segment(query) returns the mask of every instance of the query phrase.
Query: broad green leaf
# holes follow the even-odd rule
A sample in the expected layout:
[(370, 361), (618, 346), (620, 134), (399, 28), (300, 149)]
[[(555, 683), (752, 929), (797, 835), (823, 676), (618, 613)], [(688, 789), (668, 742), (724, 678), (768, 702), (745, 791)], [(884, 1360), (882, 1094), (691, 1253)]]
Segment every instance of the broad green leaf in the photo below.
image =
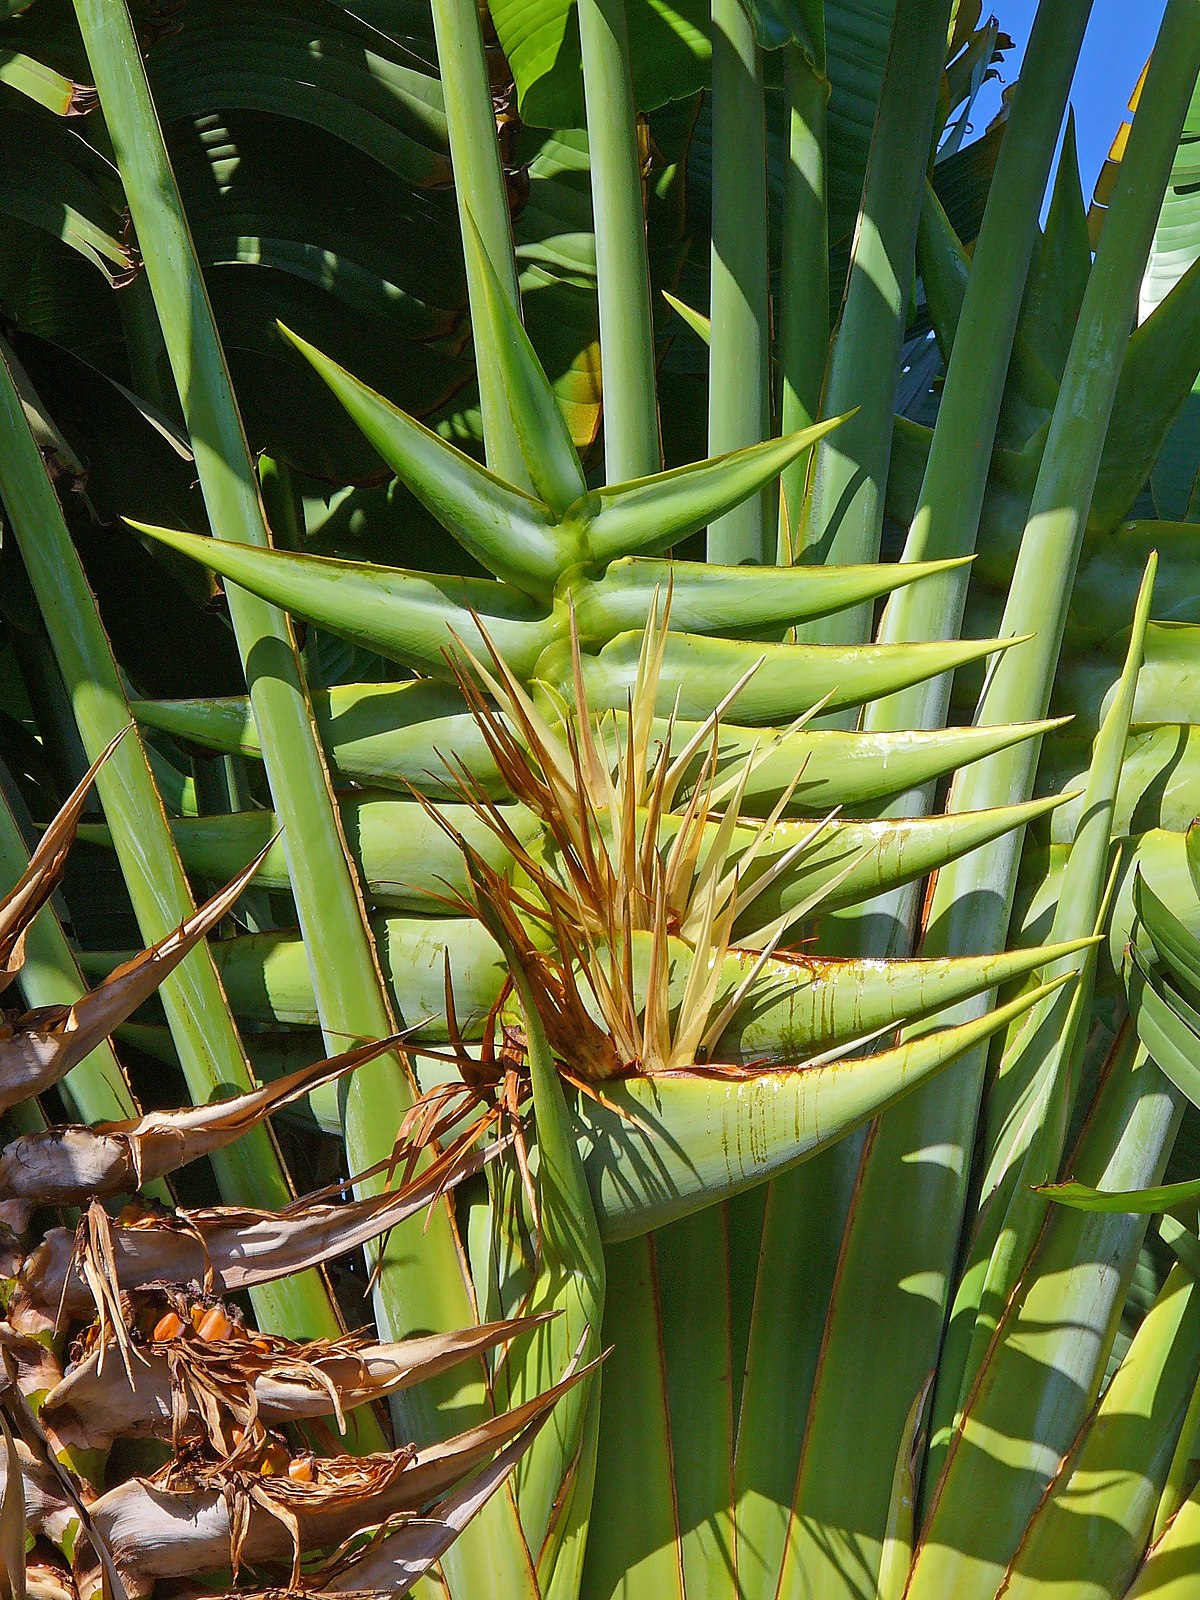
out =
[(1197, 259), (1131, 337), (1123, 364), (1107, 443), (1089, 517), (1090, 527), (1108, 532), (1128, 513), (1161, 454), (1169, 433), (1181, 411), (1194, 411), (1194, 386), (1200, 371), (1200, 263)]
[[(521, 116), (530, 124), (560, 128), (584, 127), (580, 40), (575, 6), (568, 0), (543, 0), (537, 5), (518, 5), (509, 0), (500, 0), (492, 14), (499, 39), (516, 82)], [(626, 6), (630, 57), (634, 74), (634, 92), (639, 110), (652, 110), (669, 100), (694, 94), (706, 80), (710, 54), (708, 5), (698, 0), (634, 0)]]
[[(1200, 209), (1197, 204), (1196, 185), (1197, 168), (1196, 135), (1200, 128), (1200, 95), (1194, 94), (1179, 144), (1139, 296), (1139, 321), (1150, 319), (1188, 274), (1200, 255)], [(1151, 489), (1159, 516), (1193, 520), (1197, 513), (1196, 485), (1200, 464), (1200, 396), (1194, 386), (1184, 403), (1151, 472)]]
[(1160, 1069), (1191, 1102), (1200, 1106), (1200, 1016), (1178, 995), (1173, 996), (1159, 984), (1135, 945), (1129, 948), (1126, 978), (1130, 1012), (1140, 1038)]
[[(1169, 967), (1173, 976), (1190, 994), (1194, 1003), (1200, 1003), (1200, 942), (1149, 886), (1139, 872), (1134, 879), (1133, 894), (1135, 911), (1149, 934), (1158, 955)], [(1143, 972), (1143, 978), (1153, 981), (1150, 974)], [(1196, 1049), (1200, 1053), (1200, 1039)]]
[(825, 24), (823, 0), (744, 0), (745, 7), (751, 19), (758, 42), (764, 49), (773, 50), (795, 43), (815, 66), (822, 68), (825, 51)]
[(225, 113), (249, 111), (311, 124), (422, 188), (449, 181), (450, 168), (440, 87), (432, 71), (421, 71), (386, 34), (337, 24), (331, 7), (323, 18), (315, 9), (261, 2), (250, 9), (219, 0), (186, 13), (181, 25), (165, 31), (148, 52), (148, 65), (156, 102), (164, 121), (201, 117), (219, 106)]

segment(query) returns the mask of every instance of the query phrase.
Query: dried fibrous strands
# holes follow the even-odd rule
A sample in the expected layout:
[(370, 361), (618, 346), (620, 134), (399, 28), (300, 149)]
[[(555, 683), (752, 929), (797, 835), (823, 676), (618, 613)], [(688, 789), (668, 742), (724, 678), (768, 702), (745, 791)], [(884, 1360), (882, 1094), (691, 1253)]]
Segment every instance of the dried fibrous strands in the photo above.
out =
[[(822, 837), (834, 814), (801, 828), (785, 849), (770, 848), (803, 769), (785, 786), (764, 818), (746, 821), (741, 803), (771, 740), (730, 770), (720, 761), (720, 720), (756, 672), (752, 664), (703, 722), (690, 729), (681, 749), (673, 749), (675, 719), (657, 717), (670, 608), (670, 594), (650, 609), (626, 713), (594, 712), (588, 704), (578, 630), (570, 617), (573, 707), (559, 701), (544, 713), (505, 662), (482, 623), (478, 626), (490, 659), (481, 663), (461, 642), (450, 664), (509, 793), (543, 823), (540, 839), (520, 837), (506, 813), (463, 769), (458, 774), (461, 793), (517, 863), (511, 878), (485, 861), (456, 833), (477, 889), (475, 911), (499, 925), (538, 1002), (552, 1047), (580, 1079), (590, 1082), (626, 1073), (677, 1071), (708, 1063), (712, 1051), (788, 929), (813, 912), (840, 876), (736, 942), (734, 928)], [(692, 954), (682, 999), (668, 1000), (671, 942), (683, 941)], [(750, 957), (731, 993), (724, 982), (726, 957), (744, 953)], [(838, 871), (846, 876), (859, 862), (853, 853)], [(822, 708), (817, 704), (796, 723), (797, 728)]]

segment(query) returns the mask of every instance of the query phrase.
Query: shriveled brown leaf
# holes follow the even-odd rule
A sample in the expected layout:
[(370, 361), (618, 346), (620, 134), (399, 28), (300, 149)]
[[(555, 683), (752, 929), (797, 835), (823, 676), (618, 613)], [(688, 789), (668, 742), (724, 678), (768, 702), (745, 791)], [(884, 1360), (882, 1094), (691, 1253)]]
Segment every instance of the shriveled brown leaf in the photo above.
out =
[(261, 859), (261, 854), (220, 891), (160, 941), (114, 971), (103, 984), (72, 1005), (38, 1008), (0, 1026), (0, 1112), (35, 1095), (57, 1083), (156, 990), (184, 957), (228, 913), (252, 879)]
[(103, 1495), (91, 1508), (91, 1516), (126, 1579), (138, 1585), (169, 1578), (181, 1578), (233, 1564), (291, 1563), (290, 1585), (299, 1587), (299, 1555), (335, 1547), (358, 1531), (403, 1513), (424, 1514), (455, 1484), (509, 1444), (552, 1407), (561, 1394), (593, 1368), (577, 1369), (536, 1399), (429, 1448), (362, 1457), (338, 1457), (317, 1461), (317, 1479), (312, 1484), (231, 1471), (228, 1464), (193, 1459), (171, 1463), (153, 1480), (134, 1479)]
[(26, 1600), (25, 1543), (27, 1524), (22, 1466), (14, 1439), (6, 1418), (0, 1412), (0, 1443), (3, 1447), (4, 1481), (0, 1493), (0, 1568), (0, 1600)]
[(45, 1321), (84, 1320), (101, 1308), (94, 1288), (97, 1274), (110, 1281), (112, 1292), (130, 1292), (159, 1285), (195, 1283), (214, 1293), (229, 1294), (294, 1274), (360, 1247), (419, 1212), (449, 1188), (479, 1169), (498, 1150), (496, 1144), (485, 1150), (449, 1151), (402, 1188), (338, 1205), (305, 1198), (278, 1212), (228, 1206), (182, 1210), (168, 1216), (149, 1211), (139, 1218), (112, 1224), (103, 1256), (81, 1232), (54, 1228), (23, 1264), (10, 1310), (10, 1321), (22, 1331), (36, 1331)]
[(210, 1342), (193, 1335), (190, 1329), (178, 1338), (142, 1346), (145, 1365), (137, 1367), (132, 1384), (125, 1369), (104, 1362), (98, 1345), (49, 1392), (42, 1405), (42, 1420), (62, 1441), (88, 1448), (102, 1447), (116, 1438), (143, 1437), (180, 1438), (185, 1431), (206, 1432), (213, 1443), (213, 1419), (224, 1433), (232, 1423), (245, 1428), (253, 1416), (270, 1429), (297, 1420), (334, 1416), (344, 1432), (344, 1413), (429, 1378), (463, 1360), (480, 1354), (545, 1320), (539, 1317), (509, 1320), (384, 1345), (355, 1337), (299, 1343), (275, 1336), (237, 1332), (237, 1336)]
[(68, 1124), (20, 1136), (0, 1151), (0, 1198), (15, 1198), (42, 1205), (81, 1205), (90, 1198), (130, 1192), (230, 1143), (266, 1117), (321, 1084), (337, 1079), (400, 1041), (400, 1034), (304, 1067), (254, 1091), (203, 1106), (148, 1113), (138, 1119), (85, 1127)]
[(79, 820), (96, 776), (115, 748), (132, 727), (131, 722), (109, 744), (92, 765), (44, 831), (26, 870), (0, 906), (0, 991), (9, 985), (23, 964), (24, 935), (34, 918), (59, 885)]

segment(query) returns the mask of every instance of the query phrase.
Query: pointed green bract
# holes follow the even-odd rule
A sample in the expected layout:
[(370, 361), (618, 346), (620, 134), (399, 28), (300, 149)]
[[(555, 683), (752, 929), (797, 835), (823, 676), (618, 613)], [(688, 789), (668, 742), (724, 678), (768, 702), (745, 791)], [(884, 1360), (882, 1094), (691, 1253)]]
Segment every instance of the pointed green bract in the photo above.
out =
[[(910, 645), (791, 645), (670, 633), (667, 638), (664, 673), (657, 708), (660, 714), (702, 719), (754, 669), (736, 701), (737, 717), (748, 724), (785, 723), (812, 709), (818, 703), (831, 710), (854, 705), (1009, 648), (1013, 641), (996, 640)], [(636, 680), (642, 634), (624, 633), (584, 659), (584, 681), (590, 704), (597, 708), (623, 708)], [(561, 642), (550, 647), (538, 664), (538, 675), (565, 690), (570, 681), (569, 646)]]
[(619, 556), (658, 553), (744, 501), (775, 479), (792, 461), (844, 421), (841, 417), (822, 422), (783, 439), (771, 440), (650, 477), (597, 490), (575, 509), (575, 516), (587, 526), (587, 550), (592, 562), (602, 565)]
[(463, 242), (474, 261), (489, 322), (489, 341), (502, 374), (514, 430), (534, 490), (556, 515), (560, 516), (588, 489), (579, 458), (556, 399), (515, 307), (501, 284), (472, 219), (467, 214)]
[(584, 1164), (604, 1238), (621, 1239), (665, 1223), (780, 1174), (875, 1115), (1028, 1009), (1049, 990), (1040, 988), (976, 1021), (928, 1035), (879, 1054), (825, 1065), (801, 1066), (724, 1080), (719, 1074), (682, 1073), (612, 1081), (605, 1085), (603, 1100), (580, 1096), (576, 1106)]
[[(1064, 803), (1064, 797), (1052, 796), (1018, 806), (929, 818), (864, 821), (836, 819), (819, 824), (803, 820), (781, 820), (743, 878), (747, 890), (799, 844), (809, 841), (787, 872), (764, 890), (738, 926), (745, 934), (808, 901), (828, 911), (935, 871), (979, 846), (1050, 813)], [(339, 807), (348, 844), (376, 904), (432, 910), (466, 885), (463, 868), (419, 802), (391, 796), (342, 796)], [(220, 877), (242, 865), (273, 838), (278, 828), (271, 813), (259, 812), (222, 818), (178, 819), (172, 829), (190, 867), (208, 876)], [(532, 820), (522, 807), (513, 809), (511, 827), (536, 856), (544, 852)], [(282, 847), (265, 860), (261, 880), (272, 888), (286, 885)], [(738, 825), (728, 848), (731, 866), (752, 838), (752, 824)], [(675, 836), (677, 817), (665, 817), (660, 837), (664, 846)], [(481, 853), (501, 864), (505, 857), (493, 839)], [(485, 839), (487, 829), (467, 824), (471, 838)], [(720, 824), (708, 824), (706, 838), (715, 838)]]
[(140, 531), (204, 564), (228, 580), (368, 648), (436, 676), (450, 676), (445, 657), (456, 636), (475, 655), (486, 650), (475, 619), (478, 614), (517, 672), (528, 675), (558, 629), (544, 609), (517, 590), (488, 580), (441, 576), (281, 551), (255, 549), (189, 534), (134, 524)]
[(732, 567), (631, 557), (610, 563), (600, 581), (579, 583), (571, 595), (582, 641), (605, 640), (618, 633), (641, 628), (656, 604), (663, 605), (669, 592), (671, 628), (682, 633), (731, 633), (770, 630), (872, 600), (908, 584), (939, 573), (958, 563), (913, 563), (891, 566), (766, 568), (750, 566)]
[[(871, 733), (809, 728), (782, 732), (721, 723), (717, 773), (729, 772), (756, 752), (758, 759), (742, 806), (747, 815), (757, 815), (785, 792), (801, 772), (791, 809), (822, 815), (837, 805), (855, 806), (951, 774), (956, 768), (1062, 726), (1061, 720), (1012, 726)], [(458, 794), (445, 767), (448, 758), (461, 765), (492, 799), (504, 798), (504, 782), (458, 690), (447, 684), (424, 680), (412, 683), (343, 685), (314, 693), (314, 710), (332, 769), (344, 778), (368, 785), (414, 788), (435, 801), (452, 799)], [(257, 757), (261, 750), (247, 700), (133, 701), (132, 711), (139, 721), (209, 749)], [(676, 739), (687, 742), (698, 730), (698, 722), (677, 721)], [(656, 738), (665, 735), (665, 720), (655, 730)]]
[(472, 555), (489, 571), (523, 589), (542, 594), (549, 590), (566, 553), (548, 507), (504, 482), (394, 406), (285, 327), (285, 334), (325, 381), (384, 460)]

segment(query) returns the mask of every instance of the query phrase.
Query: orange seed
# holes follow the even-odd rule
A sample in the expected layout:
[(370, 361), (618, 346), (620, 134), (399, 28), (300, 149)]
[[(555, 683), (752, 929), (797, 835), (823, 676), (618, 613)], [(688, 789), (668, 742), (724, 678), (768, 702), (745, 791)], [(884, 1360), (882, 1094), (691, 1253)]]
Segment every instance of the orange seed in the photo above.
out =
[(205, 1341), (214, 1341), (228, 1338), (233, 1325), (222, 1307), (214, 1306), (207, 1310), (196, 1325), (196, 1331), (199, 1338)]

